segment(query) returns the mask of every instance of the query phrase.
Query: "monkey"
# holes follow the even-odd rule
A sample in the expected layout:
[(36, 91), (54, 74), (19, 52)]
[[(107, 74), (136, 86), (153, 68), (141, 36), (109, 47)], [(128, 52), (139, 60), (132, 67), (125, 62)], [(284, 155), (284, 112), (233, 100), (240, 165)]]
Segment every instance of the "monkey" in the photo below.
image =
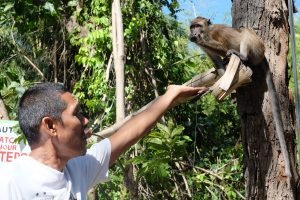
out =
[(252, 30), (248, 29), (237, 29), (225, 26), (220, 24), (214, 25), (211, 24), (210, 20), (202, 17), (196, 17), (192, 22), (190, 28), (190, 40), (195, 43), (202, 48), (205, 53), (209, 56), (216, 66), (218, 72), (221, 71), (221, 76), (225, 70), (221, 57), (227, 57), (234, 52), (241, 60), (245, 62), (249, 62), (250, 65), (254, 66), (262, 62), (264, 58), (264, 51), (265, 51), (263, 42), (256, 35)]
[(268, 63), (265, 57), (265, 47), (263, 41), (258, 37), (254, 31), (246, 28), (241, 28), (239, 29), (230, 27), (220, 24), (213, 25), (208, 18), (198, 17), (191, 21), (190, 30), (190, 41), (196, 43), (211, 59), (215, 65), (216, 68), (219, 75), (223, 75), (225, 70), (222, 59), (228, 57), (232, 54), (236, 54), (240, 58), (242, 62), (248, 66), (262, 66), (266, 74), (266, 83), (270, 96), (275, 127), (279, 141), (285, 164), (285, 172), (289, 179), (291, 176), (290, 160), (284, 135), (283, 124), (282, 118), (280, 112), (280, 107), (278, 98)]

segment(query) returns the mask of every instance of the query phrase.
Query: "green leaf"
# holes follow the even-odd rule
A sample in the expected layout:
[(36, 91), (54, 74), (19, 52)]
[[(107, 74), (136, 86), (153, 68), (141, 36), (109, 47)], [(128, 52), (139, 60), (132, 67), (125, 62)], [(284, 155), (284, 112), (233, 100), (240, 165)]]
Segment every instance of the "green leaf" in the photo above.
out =
[(159, 138), (153, 138), (149, 139), (149, 143), (150, 142), (154, 144), (158, 144), (161, 145), (162, 144), (162, 140)]
[(177, 135), (179, 135), (183, 132), (184, 128), (183, 126), (176, 126), (178, 127), (174, 128), (171, 134), (171, 137), (173, 137)]
[(56, 14), (56, 12), (55, 8), (53, 4), (49, 2), (46, 2), (44, 6), (43, 5), (44, 9), (48, 10), (51, 14)]
[(14, 4), (10, 2), (11, 3), (7, 3), (6, 6), (5, 6), (3, 11), (5, 12), (11, 9), (12, 7), (13, 9)]
[(67, 6), (72, 7), (78, 6), (77, 5), (77, 0), (71, 0), (73, 1), (68, 1)]

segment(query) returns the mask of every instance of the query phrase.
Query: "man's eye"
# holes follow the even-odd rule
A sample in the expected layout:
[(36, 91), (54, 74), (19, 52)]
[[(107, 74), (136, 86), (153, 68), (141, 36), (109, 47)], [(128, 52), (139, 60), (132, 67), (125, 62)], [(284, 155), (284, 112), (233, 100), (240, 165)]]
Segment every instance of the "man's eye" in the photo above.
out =
[(82, 110), (79, 110), (76, 115), (83, 116), (84, 115)]
[(77, 112), (75, 116), (81, 121), (84, 119), (84, 115), (83, 112), (79, 111), (80, 112)]
[(79, 116), (83, 115), (83, 113), (82, 109), (77, 109), (74, 113), (75, 116)]
[(81, 116), (82, 114), (82, 112), (77, 112), (76, 114), (77, 116)]

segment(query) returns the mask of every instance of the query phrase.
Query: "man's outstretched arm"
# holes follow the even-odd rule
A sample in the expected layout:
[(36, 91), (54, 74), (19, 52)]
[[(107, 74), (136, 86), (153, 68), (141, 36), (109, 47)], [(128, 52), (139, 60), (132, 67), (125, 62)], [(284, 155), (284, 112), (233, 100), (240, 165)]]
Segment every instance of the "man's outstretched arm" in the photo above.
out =
[(170, 85), (168, 89), (165, 94), (161, 96), (150, 106), (145, 110), (132, 118), (121, 127), (116, 133), (109, 137), (111, 144), (111, 150), (110, 165), (124, 152), (131, 146), (134, 144), (145, 135), (162, 116), (168, 109), (179, 104), (184, 102), (188, 100), (192, 97), (196, 95), (200, 95), (207, 91), (206, 87), (197, 88), (180, 85)]

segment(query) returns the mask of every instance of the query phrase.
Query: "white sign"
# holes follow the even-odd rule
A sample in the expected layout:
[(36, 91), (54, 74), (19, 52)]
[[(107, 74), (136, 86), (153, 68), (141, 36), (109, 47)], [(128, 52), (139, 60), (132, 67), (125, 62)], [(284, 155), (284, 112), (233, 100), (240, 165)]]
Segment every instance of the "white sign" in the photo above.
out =
[(0, 166), (4, 164), (12, 161), (18, 157), (22, 155), (28, 155), (30, 151), (30, 148), (28, 144), (26, 145), (22, 142), (19, 144), (14, 142), (14, 141), (19, 135), (13, 131), (13, 127), (17, 125), (19, 123), (16, 121), (4, 120), (0, 120)]

